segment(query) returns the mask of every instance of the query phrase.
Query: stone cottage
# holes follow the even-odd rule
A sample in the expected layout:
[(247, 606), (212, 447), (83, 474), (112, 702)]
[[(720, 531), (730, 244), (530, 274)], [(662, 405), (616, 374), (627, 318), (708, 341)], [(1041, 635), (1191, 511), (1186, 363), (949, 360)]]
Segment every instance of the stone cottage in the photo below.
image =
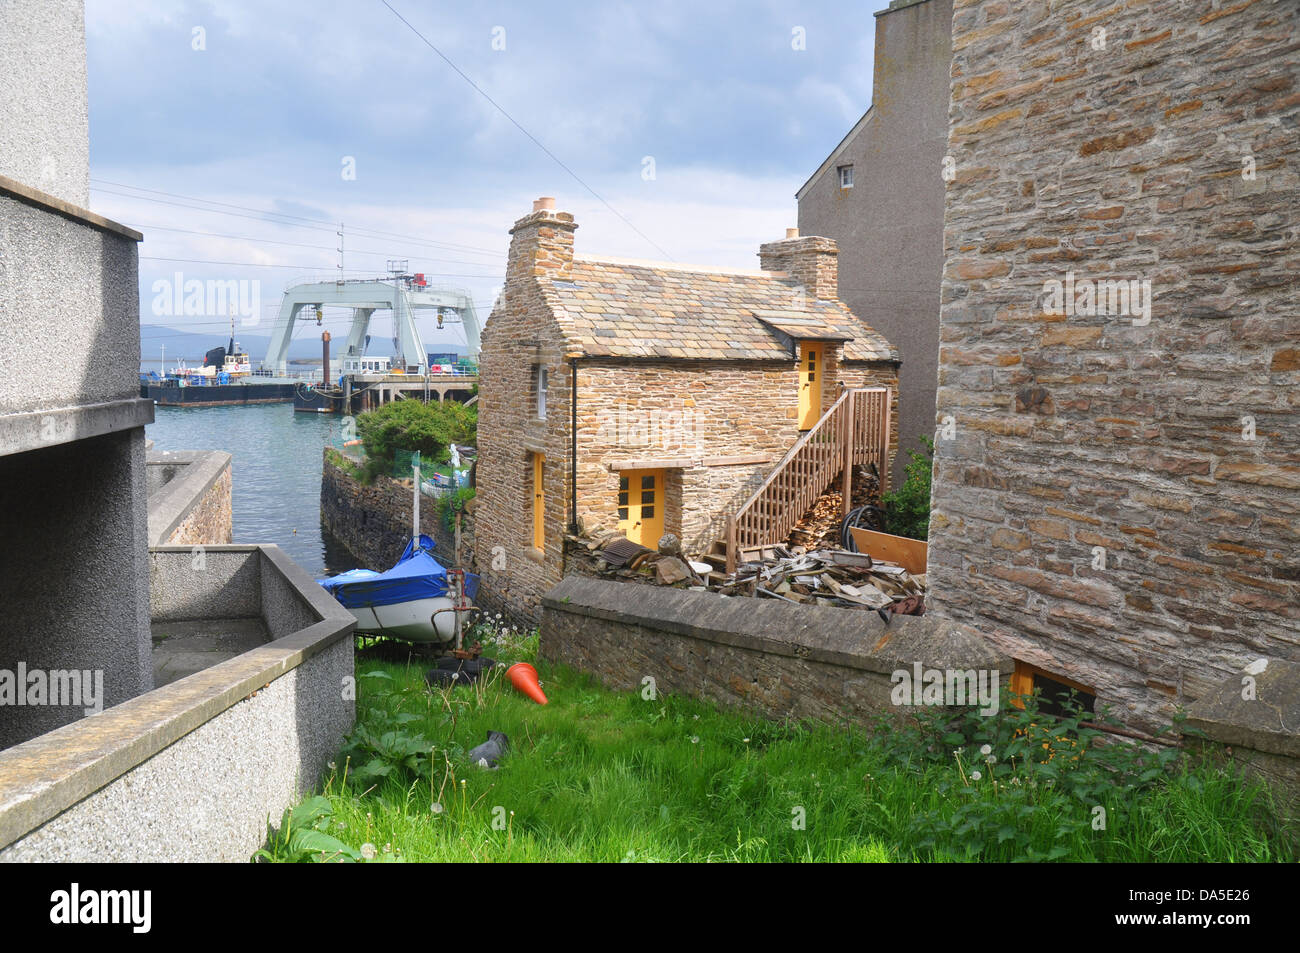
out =
[[(760, 270), (736, 270), (574, 255), (574, 218), (543, 198), (513, 228), (504, 290), (482, 338), (476, 514), (477, 561), (486, 601), (534, 618), (541, 595), (564, 576), (563, 534), (568, 528), (618, 527), (632, 540), (653, 547), (664, 532), (679, 535), (688, 551), (701, 552), (722, 536), (726, 516), (763, 481), (789, 448), (833, 406), (844, 388), (883, 387), (896, 395), (898, 358), (890, 343), (837, 299), (837, 246), (829, 239), (796, 234), (760, 246)], [(888, 443), (891, 458), (897, 444), (896, 424)]]

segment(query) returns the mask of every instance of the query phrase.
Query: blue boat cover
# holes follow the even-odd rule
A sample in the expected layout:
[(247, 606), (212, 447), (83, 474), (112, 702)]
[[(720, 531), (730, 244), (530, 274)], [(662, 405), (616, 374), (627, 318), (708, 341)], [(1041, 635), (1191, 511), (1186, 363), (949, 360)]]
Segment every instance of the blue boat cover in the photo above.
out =
[[(392, 568), (382, 573), (359, 569), (316, 581), (347, 608), (359, 608), (397, 604), (421, 599), (442, 597), (448, 594), (447, 570), (431, 556), (435, 545), (431, 538), (423, 534), (408, 544), (402, 555)], [(467, 573), (465, 577), (465, 596), (471, 600), (476, 596), (479, 580), (477, 574)]]

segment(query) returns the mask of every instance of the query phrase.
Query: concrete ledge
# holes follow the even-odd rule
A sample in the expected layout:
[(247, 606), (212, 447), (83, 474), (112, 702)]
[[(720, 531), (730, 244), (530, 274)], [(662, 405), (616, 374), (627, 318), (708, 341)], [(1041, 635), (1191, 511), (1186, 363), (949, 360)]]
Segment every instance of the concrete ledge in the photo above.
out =
[(22, 183), (6, 176), (0, 175), (0, 191), (36, 207), (55, 212), (80, 223), (105, 231), (112, 232), (140, 243), (144, 239), (141, 233), (90, 211)]
[[(294, 616), (311, 622), (251, 651), (82, 720), (0, 752), (0, 857), (9, 845), (109, 785), (123, 781), (157, 755), (346, 638), (355, 628), (355, 619), (274, 545), (209, 547), (207, 557), (241, 555), (258, 570), (262, 609), (272, 634), (279, 634)], [(155, 547), (151, 555), (189, 564), (191, 547)], [(296, 611), (287, 611), (282, 603), (287, 593), (295, 596)], [(319, 703), (336, 696), (335, 706), (351, 708), (339, 693), (314, 702)]]
[(1234, 762), (1246, 775), (1264, 781), (1272, 791), (1276, 806), (1283, 818), (1293, 821), (1300, 819), (1300, 664), (1269, 658), (1222, 682), (1188, 708), (1186, 726), (1202, 733), (1206, 737), (1189, 739), (1189, 747), (1199, 758), (1214, 763)]
[(0, 415), (0, 455), (16, 454), (144, 426), (155, 421), (153, 402), (139, 398), (130, 398), (118, 401), (45, 409), (37, 411)]
[[(148, 511), (148, 535), (151, 546), (163, 546), (169, 542), (173, 534), (202, 502), (209, 492), (230, 468), (232, 455), (223, 451), (149, 451), (146, 456), (147, 480), (150, 489)], [(178, 472), (159, 482), (158, 490), (154, 490), (154, 472), (174, 468)], [(204, 543), (208, 540), (195, 540)]]
[[(1244, 672), (1221, 683), (1214, 691), (1199, 699), (1188, 708), (1187, 726), (1203, 732), (1210, 740), (1221, 744), (1244, 747), (1271, 754), (1300, 759), (1300, 664), (1274, 659), (1265, 661), (1263, 669), (1255, 674)], [(1247, 693), (1245, 678), (1253, 679), (1253, 698), (1242, 698)]]

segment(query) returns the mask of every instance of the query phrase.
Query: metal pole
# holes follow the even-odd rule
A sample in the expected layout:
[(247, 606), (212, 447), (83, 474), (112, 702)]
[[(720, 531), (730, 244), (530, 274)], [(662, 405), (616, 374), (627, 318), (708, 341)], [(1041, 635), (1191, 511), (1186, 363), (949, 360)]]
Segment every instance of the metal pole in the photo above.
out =
[(420, 532), (420, 497), (421, 493), (420, 482), (421, 481), (419, 456), (418, 451), (413, 459), (414, 491), (413, 514), (413, 541), (418, 549)]

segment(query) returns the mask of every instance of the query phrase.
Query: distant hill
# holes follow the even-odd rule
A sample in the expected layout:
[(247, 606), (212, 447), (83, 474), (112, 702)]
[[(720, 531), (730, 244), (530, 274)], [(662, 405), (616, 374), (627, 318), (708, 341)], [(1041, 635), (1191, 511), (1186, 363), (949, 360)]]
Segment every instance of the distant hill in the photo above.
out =
[[(190, 363), (200, 362), (208, 350), (228, 345), (229, 334), (194, 333), (159, 325), (141, 325), (142, 363), (156, 365), (162, 356), (162, 347), (166, 347), (166, 361), (169, 368), (182, 359)], [(249, 355), (254, 367), (264, 360), (270, 344), (270, 336), (242, 333), (236, 328), (236, 341)], [(321, 343), (318, 335), (295, 337), (288, 350), (287, 360), (321, 358)], [(465, 347), (436, 339), (425, 342), (428, 349), (435, 353), (464, 353)], [(370, 353), (377, 356), (391, 356), (392, 348), (389, 339), (374, 337), (371, 344)], [(336, 334), (330, 348), (333, 356), (342, 345), (344, 336)]]

